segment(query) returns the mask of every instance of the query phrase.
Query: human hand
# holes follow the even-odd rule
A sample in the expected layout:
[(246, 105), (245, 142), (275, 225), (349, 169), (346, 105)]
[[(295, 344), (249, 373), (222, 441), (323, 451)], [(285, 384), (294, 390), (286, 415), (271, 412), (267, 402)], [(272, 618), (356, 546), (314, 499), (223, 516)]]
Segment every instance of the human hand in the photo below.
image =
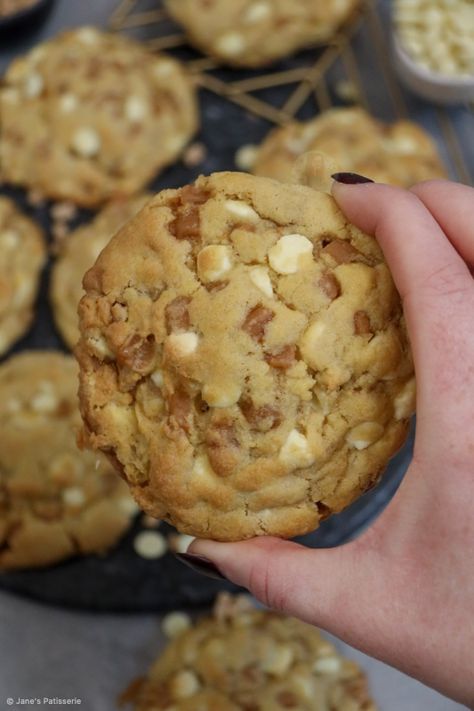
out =
[(333, 195), (350, 221), (379, 240), (403, 301), (417, 375), (417, 426), (414, 457), (398, 493), (374, 525), (356, 540), (336, 549), (312, 550), (288, 541), (264, 537), (236, 543), (220, 543), (204, 540), (192, 542), (190, 553), (207, 558), (230, 580), (249, 589), (263, 603), (326, 629), (357, 648), (392, 665), (465, 704), (474, 705), (474, 283), (469, 267), (474, 266), (474, 189), (444, 181), (434, 181), (416, 186), (410, 191), (369, 183), (357, 185), (334, 184)]

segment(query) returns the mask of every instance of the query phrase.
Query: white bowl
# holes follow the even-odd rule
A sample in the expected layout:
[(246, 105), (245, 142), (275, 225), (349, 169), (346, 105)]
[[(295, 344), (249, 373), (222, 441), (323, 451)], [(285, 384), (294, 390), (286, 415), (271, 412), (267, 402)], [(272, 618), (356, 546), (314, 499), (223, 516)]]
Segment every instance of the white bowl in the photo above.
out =
[(406, 52), (394, 30), (393, 35), (393, 49), (395, 65), (401, 80), (410, 90), (428, 100), (440, 104), (449, 104), (464, 103), (474, 100), (474, 76), (460, 77), (444, 75), (430, 70), (421, 65)]

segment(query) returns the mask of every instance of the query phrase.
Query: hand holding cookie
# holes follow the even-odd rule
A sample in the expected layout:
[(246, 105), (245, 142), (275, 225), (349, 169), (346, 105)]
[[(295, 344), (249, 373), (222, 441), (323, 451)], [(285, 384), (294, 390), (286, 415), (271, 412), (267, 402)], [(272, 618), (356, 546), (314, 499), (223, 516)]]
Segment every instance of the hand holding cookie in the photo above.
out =
[(202, 556), (233, 581), (250, 589), (261, 601), (323, 627), (371, 655), (388, 662), (466, 704), (473, 704), (472, 671), (472, 622), (474, 614), (474, 570), (471, 563), (474, 544), (472, 454), (474, 446), (474, 392), (472, 316), (474, 312), (474, 285), (470, 269), (474, 263), (474, 243), (472, 229), (474, 217), (474, 190), (440, 180), (415, 186), (411, 191), (371, 184), (352, 185), (334, 184), (333, 194), (348, 219), (364, 231), (377, 237), (403, 300), (417, 376), (417, 428), (414, 458), (399, 492), (375, 524), (361, 538), (336, 550), (311, 550), (272, 537), (227, 544), (201, 540), (191, 544), (192, 555)]

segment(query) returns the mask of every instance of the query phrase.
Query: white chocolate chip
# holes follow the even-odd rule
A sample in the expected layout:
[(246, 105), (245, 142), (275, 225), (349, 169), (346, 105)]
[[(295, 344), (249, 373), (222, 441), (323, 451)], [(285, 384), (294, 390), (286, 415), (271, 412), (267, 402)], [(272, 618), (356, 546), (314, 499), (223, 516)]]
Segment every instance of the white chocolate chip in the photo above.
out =
[(152, 372), (150, 377), (152, 381), (156, 386), (161, 388), (164, 384), (163, 373), (160, 369), (156, 369), (156, 370)]
[(224, 204), (225, 209), (233, 215), (248, 222), (257, 222), (260, 218), (257, 212), (249, 205), (246, 202), (238, 200), (226, 200)]
[(197, 270), (200, 279), (205, 282), (211, 282), (219, 280), (229, 272), (232, 268), (232, 250), (229, 246), (221, 245), (208, 245), (201, 250), (197, 257)]
[(250, 24), (254, 24), (262, 20), (267, 18), (271, 13), (271, 7), (270, 3), (264, 0), (251, 4), (246, 11), (243, 18), (246, 23)]
[(97, 336), (88, 336), (86, 339), (87, 344), (95, 356), (102, 360), (106, 358), (113, 358), (114, 356), (105, 339), (101, 334)]
[(244, 171), (250, 171), (255, 163), (258, 152), (258, 148), (256, 145), (248, 144), (240, 147), (236, 152), (234, 160), (236, 165), (238, 169)]
[(81, 507), (85, 503), (86, 499), (85, 495), (83, 490), (78, 487), (70, 487), (62, 490), (62, 498), (64, 503), (69, 506), (76, 508)]
[(350, 447), (360, 450), (365, 449), (378, 440), (384, 434), (384, 428), (380, 423), (370, 421), (364, 422), (351, 429), (346, 436), (346, 441)]
[(125, 103), (125, 114), (128, 120), (132, 122), (139, 122), (143, 120), (147, 114), (148, 109), (146, 101), (141, 98), (142, 97), (132, 95), (128, 97)]
[(76, 36), (79, 40), (85, 44), (93, 45), (97, 43), (98, 39), (98, 31), (91, 27), (83, 27), (76, 31)]
[(173, 639), (175, 638), (191, 627), (191, 618), (186, 613), (177, 611), (170, 613), (163, 618), (161, 625), (161, 629), (168, 639)]
[(273, 296), (273, 289), (271, 280), (267, 268), (261, 266), (252, 268), (249, 272), (249, 276), (254, 285), (262, 291), (267, 297), (272, 298)]
[(228, 383), (224, 386), (217, 384), (205, 384), (202, 390), (202, 397), (209, 406), (222, 408), (232, 406), (239, 400), (241, 393), (240, 385)]
[(313, 666), (313, 670), (318, 673), (327, 674), (331, 674), (338, 673), (341, 669), (341, 662), (339, 658), (334, 656), (326, 656), (316, 661)]
[(11, 250), (19, 245), (20, 238), (18, 232), (9, 229), (4, 231), (0, 232), (0, 245), (2, 250)]
[(99, 152), (101, 145), (100, 137), (95, 130), (87, 127), (84, 127), (77, 130), (74, 134), (72, 140), (72, 147), (81, 157), (88, 158), (95, 156)]
[(160, 78), (171, 76), (170, 75), (174, 72), (175, 66), (172, 61), (165, 59), (161, 59), (154, 64), (153, 69), (154, 75)]
[(268, 257), (270, 265), (273, 270), (281, 274), (290, 274), (295, 273), (300, 269), (303, 258), (312, 255), (313, 245), (311, 241), (304, 236), (299, 234), (291, 234), (282, 236), (275, 245), (269, 250)]
[(196, 455), (193, 465), (192, 472), (195, 475), (204, 477), (214, 475), (214, 472), (211, 466), (207, 455), (203, 454)]
[(188, 670), (183, 670), (176, 673), (170, 684), (172, 696), (176, 699), (185, 699), (191, 697), (196, 694), (200, 687), (199, 681), (196, 675), (192, 672)]
[[(130, 496), (131, 497), (124, 497), (119, 499), (117, 503), (120, 510), (127, 515), (134, 516), (140, 509), (140, 508), (134, 499)], [(98, 460), (99, 465), (100, 467), (100, 460)]]
[(41, 383), (39, 391), (31, 400), (31, 407), (34, 411), (42, 413), (49, 413), (54, 411), (58, 405), (58, 401), (54, 393), (51, 383), (44, 381), (46, 382)]
[(412, 378), (405, 383), (403, 387), (394, 399), (394, 411), (395, 419), (398, 420), (409, 418), (413, 413), (415, 409), (416, 391), (416, 383), (414, 378)]
[(246, 46), (245, 38), (239, 32), (228, 32), (217, 39), (214, 45), (216, 51), (221, 54), (229, 57), (236, 56), (242, 53)]
[(275, 644), (268, 655), (262, 662), (262, 669), (269, 674), (275, 676), (282, 676), (286, 674), (292, 664), (294, 657), (291, 647)]
[(24, 91), (25, 95), (29, 98), (34, 98), (40, 95), (42, 91), (44, 86), (44, 82), (42, 76), (36, 72), (32, 72), (26, 76), (24, 84)]
[(189, 331), (184, 333), (170, 334), (167, 339), (166, 344), (167, 350), (171, 350), (177, 357), (186, 357), (192, 355), (197, 349), (199, 341), (198, 335), (195, 332)]
[(76, 96), (70, 93), (66, 93), (60, 97), (59, 104), (60, 110), (64, 113), (69, 113), (73, 111), (77, 108), (78, 104), (78, 100)]
[(133, 546), (136, 553), (143, 558), (148, 559), (157, 559), (163, 556), (167, 551), (167, 543), (165, 538), (161, 533), (154, 531), (142, 531), (134, 538)]
[(316, 460), (311, 450), (307, 438), (297, 430), (293, 428), (290, 432), (285, 442), (280, 450), (279, 459), (284, 463), (293, 467), (306, 467), (311, 465)]

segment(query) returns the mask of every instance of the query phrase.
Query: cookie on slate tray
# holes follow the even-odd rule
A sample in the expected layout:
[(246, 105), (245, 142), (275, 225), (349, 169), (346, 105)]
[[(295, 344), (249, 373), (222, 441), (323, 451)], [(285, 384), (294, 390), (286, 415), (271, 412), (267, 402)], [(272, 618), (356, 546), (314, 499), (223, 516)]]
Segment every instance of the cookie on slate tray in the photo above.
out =
[(377, 181), (407, 187), (424, 180), (446, 177), (446, 171), (433, 140), (426, 131), (414, 122), (403, 120), (390, 124), (383, 124), (361, 108), (336, 108), (324, 112), (312, 120), (302, 123), (297, 122), (273, 129), (258, 148), (251, 171), (258, 175), (270, 177), (283, 182), (291, 181), (293, 164), (300, 155), (313, 150), (327, 154), (342, 170), (356, 172)]
[(79, 336), (77, 311), (79, 302), (83, 293), (82, 280), (85, 273), (94, 263), (99, 254), (119, 228), (140, 210), (151, 196), (139, 195), (126, 200), (116, 200), (105, 207), (90, 223), (80, 227), (69, 235), (62, 243), (59, 255), (52, 269), (50, 295), (56, 324), (66, 344), (72, 349), (77, 343)]
[(26, 332), (32, 321), (34, 305), (38, 290), (41, 271), (46, 259), (46, 249), (41, 229), (29, 218), (18, 209), (13, 201), (0, 195), (0, 355), (2, 355)]
[(265, 0), (165, 0), (168, 11), (184, 28), (190, 41), (202, 51), (229, 65), (247, 67), (256, 67), (267, 65), (309, 45), (329, 39), (339, 27), (358, 7), (360, 0)]
[(114, 545), (126, 530), (136, 509), (126, 487), (103, 456), (77, 449), (76, 436), (80, 419), (77, 404), (77, 365), (73, 358), (51, 351), (33, 351), (14, 356), (0, 367), (0, 570), (46, 566), (75, 555), (102, 552)]
[(313, 530), (327, 516), (344, 508), (377, 481), (388, 460), (405, 440), (414, 400), (413, 368), (400, 300), (376, 240), (348, 224), (330, 195), (302, 186), (285, 185), (247, 174), (216, 173), (180, 190), (163, 190), (111, 240), (83, 281), (86, 293), (79, 306), (81, 338), (77, 351), (81, 369), (80, 396), (86, 441), (93, 447), (112, 453), (139, 504), (151, 515), (167, 520), (186, 534), (223, 540), (236, 540), (264, 534), (290, 537)]
[(134, 711), (261, 711), (279, 711), (285, 709), (309, 711), (375, 711), (376, 707), (370, 696), (366, 677), (356, 663), (341, 656), (334, 647), (317, 629), (298, 620), (267, 611), (252, 608), (228, 597), (224, 597), (218, 602), (213, 616), (201, 619), (192, 627), (179, 632), (152, 666), (145, 677), (133, 683), (122, 697), (122, 701), (131, 703)]
[(198, 121), (195, 88), (179, 62), (169, 57), (149, 53), (143, 46), (124, 37), (105, 33), (90, 26), (63, 33), (37, 47), (23, 57), (14, 61), (5, 74), (0, 92), (0, 161), (3, 180), (36, 189), (51, 199), (67, 199), (83, 206), (94, 206), (116, 196), (129, 195), (140, 189), (164, 167), (176, 159), (197, 128)]

